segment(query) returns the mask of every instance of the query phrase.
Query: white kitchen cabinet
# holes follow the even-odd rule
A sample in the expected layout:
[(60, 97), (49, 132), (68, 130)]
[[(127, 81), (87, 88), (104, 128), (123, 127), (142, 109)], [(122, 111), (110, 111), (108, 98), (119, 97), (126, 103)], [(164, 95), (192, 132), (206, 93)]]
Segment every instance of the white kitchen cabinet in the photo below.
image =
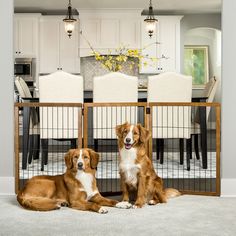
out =
[(101, 19), (101, 41), (99, 47), (100, 48), (118, 48), (120, 43), (119, 38), (119, 19)]
[(116, 49), (122, 45), (124, 45), (129, 48), (140, 48), (141, 25), (141, 21), (140, 12), (136, 11), (126, 11), (128, 12), (120, 11), (81, 11), (80, 18), (80, 28), (82, 32), (81, 41), (80, 48), (81, 56), (88, 56), (92, 53), (88, 43), (89, 42), (94, 49), (102, 54), (106, 54), (110, 52), (116, 54)]
[(40, 73), (51, 73), (57, 70), (62, 70), (71, 73), (80, 73), (79, 46), (79, 28), (78, 23), (76, 26), (70, 39), (64, 29), (64, 24), (62, 20), (63, 16), (59, 17), (51, 16), (43, 16), (40, 20)]
[(38, 53), (38, 32), (39, 18), (41, 14), (15, 14), (14, 17), (14, 53), (16, 58), (23, 57), (30, 57), (34, 58), (37, 57)]
[(85, 19), (80, 19), (80, 29), (82, 33), (82, 34), (80, 42), (80, 48), (85, 48), (83, 49), (89, 48), (88, 42), (93, 46), (91, 47), (97, 48), (99, 47), (101, 38), (100, 25), (100, 20), (98, 19), (93, 19), (83, 18)]
[[(149, 57), (154, 57), (158, 59), (156, 63), (149, 60), (143, 59), (141, 68), (140, 73), (160, 73), (168, 71), (180, 72), (180, 21), (183, 16), (157, 16), (158, 21), (156, 26), (156, 30), (151, 39), (146, 31), (144, 21), (142, 24), (142, 43), (141, 41), (142, 48), (148, 45), (152, 45), (143, 50), (143, 54)], [(147, 66), (142, 65), (145, 62), (147, 62)]]
[(122, 44), (128, 47), (129, 48), (135, 49), (139, 49), (140, 47), (140, 39), (141, 33), (140, 35), (141, 29), (141, 21), (142, 20), (134, 18), (136, 19), (130, 18), (132, 19), (120, 19), (120, 44)]

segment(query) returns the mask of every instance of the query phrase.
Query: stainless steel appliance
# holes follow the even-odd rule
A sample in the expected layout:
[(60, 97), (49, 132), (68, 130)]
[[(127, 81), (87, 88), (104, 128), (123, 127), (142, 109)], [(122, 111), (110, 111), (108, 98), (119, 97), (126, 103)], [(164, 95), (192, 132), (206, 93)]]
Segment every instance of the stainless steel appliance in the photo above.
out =
[(35, 59), (33, 58), (16, 58), (15, 60), (14, 69), (14, 73), (15, 77), (18, 76), (19, 76), (23, 79), (24, 79), (30, 90), (33, 97), (35, 86), (35, 70), (36, 66)]

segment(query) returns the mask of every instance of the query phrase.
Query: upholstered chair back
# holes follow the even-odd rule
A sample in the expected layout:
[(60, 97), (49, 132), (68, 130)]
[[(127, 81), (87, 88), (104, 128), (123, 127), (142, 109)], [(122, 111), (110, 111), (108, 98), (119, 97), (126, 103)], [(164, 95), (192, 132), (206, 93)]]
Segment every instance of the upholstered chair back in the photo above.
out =
[[(152, 116), (152, 134), (153, 138), (184, 138), (189, 139), (191, 132), (191, 106), (154, 106)], [(148, 102), (168, 102), (172, 103), (183, 102), (191, 102), (192, 92), (192, 77), (172, 72), (168, 72), (148, 77), (148, 94), (147, 98)]]
[[(94, 77), (93, 86), (93, 99), (94, 103), (117, 103), (122, 102), (130, 103), (138, 101), (138, 78), (133, 76), (129, 76), (118, 72), (115, 72), (104, 75), (105, 76)], [(137, 107), (133, 106), (125, 107), (118, 106), (116, 107), (95, 107), (93, 111), (93, 121), (94, 135), (93, 133), (95, 139), (116, 139), (115, 129), (116, 125), (121, 124), (127, 121), (136, 124), (137, 122)]]
[[(39, 77), (39, 98), (41, 103), (83, 103), (83, 77), (75, 75), (70, 74), (63, 71), (58, 71), (49, 75)], [(62, 107), (40, 107), (40, 138), (43, 139), (72, 139), (78, 137), (78, 117), (80, 108), (74, 107)]]

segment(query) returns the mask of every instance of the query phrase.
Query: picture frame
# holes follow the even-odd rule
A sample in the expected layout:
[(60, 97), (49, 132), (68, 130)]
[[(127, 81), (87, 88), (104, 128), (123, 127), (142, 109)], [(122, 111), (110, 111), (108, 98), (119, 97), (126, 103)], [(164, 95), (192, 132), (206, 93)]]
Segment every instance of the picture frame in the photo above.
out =
[(200, 89), (204, 88), (206, 83), (209, 81), (209, 64), (208, 53), (209, 49), (207, 45), (185, 45), (184, 48), (184, 73), (193, 77), (193, 88)]

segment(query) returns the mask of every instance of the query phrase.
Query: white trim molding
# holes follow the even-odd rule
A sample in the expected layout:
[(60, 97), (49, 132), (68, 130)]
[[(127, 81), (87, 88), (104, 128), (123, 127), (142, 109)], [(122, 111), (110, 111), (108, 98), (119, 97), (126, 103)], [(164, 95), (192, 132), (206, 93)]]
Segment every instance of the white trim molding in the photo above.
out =
[(221, 180), (221, 197), (236, 197), (236, 178), (232, 179), (228, 178), (224, 178), (222, 179)]
[(15, 178), (13, 177), (0, 177), (0, 195), (14, 195), (15, 193)]

